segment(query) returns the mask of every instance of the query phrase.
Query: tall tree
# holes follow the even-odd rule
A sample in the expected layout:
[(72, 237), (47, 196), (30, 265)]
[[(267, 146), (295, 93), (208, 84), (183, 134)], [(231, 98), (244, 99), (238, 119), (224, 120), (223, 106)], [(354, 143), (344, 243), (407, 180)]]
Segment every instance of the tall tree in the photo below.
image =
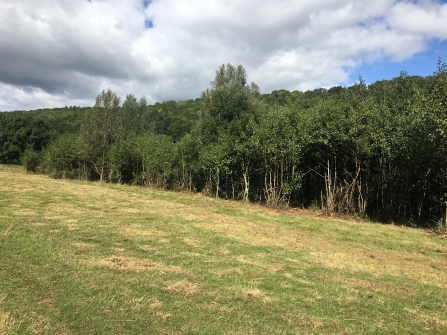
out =
[(98, 176), (100, 181), (104, 180), (108, 171), (108, 152), (118, 135), (118, 122), (119, 120), (118, 113), (120, 105), (120, 98), (109, 89), (103, 92), (97, 96), (95, 105), (90, 114), (87, 114), (83, 125), (81, 134), (84, 146), (83, 147), (86, 161), (89, 163)]
[(125, 137), (129, 135), (137, 135), (141, 134), (145, 132), (153, 132), (153, 125), (145, 117), (145, 111), (147, 104), (145, 97), (143, 97), (138, 101), (133, 94), (129, 94), (126, 98), (120, 109), (119, 116), (119, 127), (120, 137)]
[(442, 224), (443, 228), (447, 228), (447, 141), (447, 64), (440, 59), (439, 57), (437, 65), (437, 70), (429, 80), (427, 87), (427, 93), (424, 99), (426, 103), (425, 112), (434, 122), (436, 126), (436, 132), (428, 134), (429, 136), (438, 138), (437, 143), (438, 143), (436, 153), (439, 158), (437, 166), (438, 168), (434, 177), (434, 181), (438, 186), (437, 194), (435, 198), (440, 209), (442, 220), (438, 221)]
[[(222, 65), (216, 73), (215, 80), (211, 82), (211, 88), (202, 93), (202, 118), (200, 121), (200, 127), (202, 147), (201, 156), (209, 184), (207, 188), (215, 187), (215, 195), (218, 196), (220, 187), (221, 173), (227, 174), (235, 157), (235, 139), (233, 135), (236, 129), (246, 129), (245, 123), (251, 119), (247, 116), (253, 113), (256, 109), (256, 101), (260, 96), (258, 87), (255, 83), (248, 84), (246, 72), (242, 65), (235, 66), (229, 64)], [(249, 178), (247, 174), (244, 177), (244, 199), (248, 200)], [(241, 160), (242, 166), (235, 166), (239, 170), (243, 170), (248, 173), (250, 164), (247, 159)], [(240, 153), (246, 152), (241, 148), (239, 143), (237, 150)], [(245, 155), (244, 159), (250, 157), (250, 155)]]

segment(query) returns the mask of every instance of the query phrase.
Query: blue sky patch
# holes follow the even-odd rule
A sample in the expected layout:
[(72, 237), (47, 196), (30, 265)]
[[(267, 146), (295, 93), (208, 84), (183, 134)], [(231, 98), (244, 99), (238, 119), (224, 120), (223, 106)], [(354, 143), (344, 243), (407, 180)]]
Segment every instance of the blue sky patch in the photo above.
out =
[(416, 54), (409, 59), (399, 62), (389, 60), (385, 60), (380, 62), (375, 62), (372, 64), (365, 64), (359, 68), (355, 69), (350, 77), (351, 81), (354, 82), (358, 80), (358, 76), (361, 75), (368, 85), (379, 80), (386, 79), (388, 80), (399, 76), (401, 71), (407, 71), (409, 76), (431, 76), (437, 69), (437, 65), (438, 57), (441, 57), (442, 61), (447, 61), (447, 41), (432, 40), (428, 45), (426, 50)]
[(145, 27), (146, 29), (150, 29), (154, 27), (152, 26), (154, 26), (152, 21), (151, 20), (147, 20), (146, 18), (145, 23)]

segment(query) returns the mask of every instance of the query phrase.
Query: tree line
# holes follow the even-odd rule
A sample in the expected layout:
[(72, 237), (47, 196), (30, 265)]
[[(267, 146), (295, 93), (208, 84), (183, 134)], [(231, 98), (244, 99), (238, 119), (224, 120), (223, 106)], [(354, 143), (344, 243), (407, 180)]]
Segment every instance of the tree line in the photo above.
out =
[[(57, 132), (40, 120), (29, 118), (27, 122), (15, 127), (11, 124), (21, 118), (0, 116), (1, 161), (9, 163), (21, 162), (28, 170), (39, 171), (60, 178), (72, 178), (151, 186), (172, 190), (204, 193), (210, 196), (263, 203), (269, 206), (295, 206), (320, 209), (329, 215), (338, 214), (354, 215), (384, 222), (411, 222), (421, 225), (446, 225), (447, 211), (447, 72), (446, 65), (439, 60), (436, 73), (426, 78), (408, 76), (405, 71), (392, 80), (383, 80), (367, 86), (361, 77), (356, 84), (348, 88), (337, 87), (304, 92), (282, 90), (263, 95), (256, 84), (247, 82), (247, 75), (243, 66), (221, 65), (208, 89), (195, 101), (147, 106), (146, 99), (128, 95), (123, 102), (112, 90), (102, 91), (92, 108), (84, 109), (79, 127)], [(20, 142), (7, 140), (15, 136)]]

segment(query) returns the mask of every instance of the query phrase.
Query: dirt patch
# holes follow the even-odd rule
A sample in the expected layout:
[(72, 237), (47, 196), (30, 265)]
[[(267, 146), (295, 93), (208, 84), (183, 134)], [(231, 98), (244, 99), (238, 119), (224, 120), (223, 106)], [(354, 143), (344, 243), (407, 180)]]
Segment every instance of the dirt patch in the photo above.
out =
[(176, 273), (182, 273), (185, 271), (177, 266), (169, 266), (159, 263), (151, 262), (145, 259), (134, 258), (130, 258), (115, 256), (113, 256), (108, 258), (97, 261), (93, 261), (92, 263), (107, 267), (115, 270), (124, 271), (134, 271), (138, 272), (143, 271), (160, 271)]

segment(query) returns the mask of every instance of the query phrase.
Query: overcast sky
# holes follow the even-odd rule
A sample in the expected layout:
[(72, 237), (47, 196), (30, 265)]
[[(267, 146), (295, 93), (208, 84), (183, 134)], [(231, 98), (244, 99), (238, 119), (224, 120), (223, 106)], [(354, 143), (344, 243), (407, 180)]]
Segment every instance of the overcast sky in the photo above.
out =
[(69, 106), (93, 106), (95, 97), (104, 89), (110, 88), (123, 98), (131, 92), (139, 98), (144, 95), (150, 104), (157, 101), (195, 99), (207, 87), (222, 63), (243, 64), (251, 81), (257, 83), (264, 94), (276, 89), (303, 90), (339, 85), (347, 86), (356, 81), (360, 73), (367, 82), (397, 77), (400, 70), (407, 70), (410, 75), (430, 75), (435, 71), (438, 55), (447, 62), (447, 1), (425, 0), (402, 1), (388, 0), (187, 0), (38, 0), (0, 0), (0, 111)]

